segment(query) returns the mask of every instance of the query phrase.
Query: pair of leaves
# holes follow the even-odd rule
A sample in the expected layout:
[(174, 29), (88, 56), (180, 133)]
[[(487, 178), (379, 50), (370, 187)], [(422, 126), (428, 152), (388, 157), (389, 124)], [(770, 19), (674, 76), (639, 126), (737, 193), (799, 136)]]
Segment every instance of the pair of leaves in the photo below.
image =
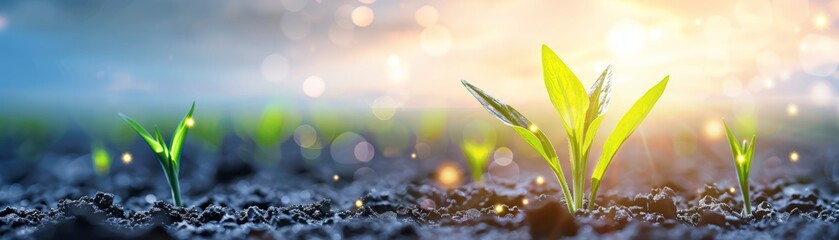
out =
[(155, 133), (154, 137), (144, 128), (138, 123), (126, 115), (119, 112), (119, 114), (123, 119), (134, 131), (138, 133), (156, 154), (165, 171), (173, 171), (177, 173), (179, 166), (180, 155), (186, 135), (188, 131), (187, 121), (192, 119), (195, 104), (194, 101), (188, 113), (181, 121), (175, 131), (171, 141), (171, 150), (167, 145), (161, 134), (159, 127), (155, 126)]
[(754, 148), (756, 140), (756, 135), (753, 135), (749, 141), (744, 140), (742, 144), (738, 141), (734, 134), (730, 129), (726, 122), (723, 120), (728, 140), (733, 156), (736, 167), (738, 171), (738, 176), (747, 177), (749, 172), (752, 160), (754, 156)]

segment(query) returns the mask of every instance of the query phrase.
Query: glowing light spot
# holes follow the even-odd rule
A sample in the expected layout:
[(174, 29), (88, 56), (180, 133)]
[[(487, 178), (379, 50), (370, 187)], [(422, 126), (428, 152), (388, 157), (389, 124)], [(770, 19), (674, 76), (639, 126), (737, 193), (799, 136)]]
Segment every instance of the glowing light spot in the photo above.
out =
[(529, 204), (529, 200), (526, 198), (525, 197), (522, 201), (523, 206), (524, 205), (528, 205)]
[(287, 75), (290, 68), (289, 64), (289, 60), (283, 56), (278, 54), (272, 54), (264, 58), (261, 66), (261, 70), (264, 77), (269, 81), (273, 82), (277, 82), (283, 80)]
[(123, 152), (121, 159), (124, 164), (129, 164), (133, 161), (133, 157), (131, 153), (125, 152), (124, 154)]
[(658, 28), (654, 28), (649, 31), (649, 38), (654, 41), (658, 41), (661, 40), (662, 36), (662, 30)]
[(383, 120), (388, 120), (392, 118), (398, 105), (396, 101), (392, 98), (388, 96), (383, 96), (378, 98), (373, 102), (371, 107), (372, 111), (376, 118)]
[(356, 208), (361, 208), (363, 205), (363, 201), (359, 199), (357, 200), (356, 200), (354, 204)]
[(703, 133), (706, 138), (710, 140), (714, 140), (714, 141), (722, 139), (724, 132), (723, 128), (724, 128), (722, 123), (718, 120), (712, 119), (706, 121), (703, 127)]
[(825, 29), (828, 27), (830, 19), (826, 16), (827, 15), (821, 14), (814, 16), (813, 22), (814, 26), (818, 29)]
[(646, 31), (642, 25), (636, 21), (627, 19), (616, 22), (609, 30), (607, 40), (607, 44), (611, 52), (616, 55), (621, 56), (629, 55), (637, 53), (643, 48), (646, 40)]
[(505, 209), (503, 205), (501, 204), (497, 204), (494, 206), (494, 210), (498, 215), (499, 213), (499, 215), (504, 213)]
[(799, 31), (800, 33), (800, 27), (795, 27), (794, 30), (794, 32), (798, 33)]
[(431, 6), (426, 5), (419, 8), (415, 13), (415, 17), (416, 21), (420, 26), (427, 27), (431, 26), (437, 23), (438, 19), (438, 13), (435, 8)]
[(351, 14), (352, 22), (357, 26), (362, 27), (366, 27), (370, 25), (373, 21), (374, 19), (374, 11), (370, 8), (366, 6), (359, 6), (353, 10)]
[(701, 25), (702, 21), (701, 19), (697, 18), (696, 17), (693, 21), (693, 24), (698, 26)]
[(417, 153), (411, 153), (410, 158), (412, 159), (416, 159), (417, 157)]
[(304, 94), (312, 98), (316, 98), (321, 96), (325, 90), (325, 84), (323, 79), (317, 76), (310, 76), (304, 80), (302, 87)]
[(730, 193), (733, 193), (737, 190), (733, 187), (730, 187), (729, 190)]
[(769, 89), (774, 88), (775, 84), (775, 82), (771, 79), (768, 79), (764, 80), (764, 86)]
[(789, 104), (786, 109), (787, 115), (790, 116), (797, 116), (799, 112), (798, 106), (795, 104)]
[(493, 156), (495, 163), (501, 166), (506, 166), (510, 165), (513, 161), (513, 151), (506, 147), (500, 147), (494, 152)]
[(400, 65), (400, 60), (399, 56), (395, 54), (392, 54), (388, 56), (387, 61), (388, 65), (392, 67), (396, 67)]
[(436, 177), (439, 184), (446, 188), (451, 188), (455, 187), (460, 184), (461, 180), (461, 176), (462, 174), (460, 169), (454, 164), (447, 162), (442, 164), (438, 167)]
[(537, 132), (539, 129), (537, 125), (533, 124), (531, 124), (528, 128), (529, 131), (533, 132)]
[(333, 180), (334, 181), (338, 181), (340, 180), (340, 176), (336, 174), (335, 175), (334, 174), (332, 178)]
[(542, 176), (538, 176), (535, 180), (535, 183), (538, 185), (543, 185), (545, 184), (545, 180)]
[(317, 141), (317, 132), (312, 126), (308, 125), (301, 125), (295, 129), (294, 134), (294, 141), (301, 147), (305, 148), (309, 148), (313, 146)]
[(368, 162), (374, 158), (375, 154), (375, 150), (374, 146), (370, 143), (366, 141), (362, 141), (357, 144), (354, 148), (354, 155), (358, 161), (364, 162)]
[(441, 56), (446, 54), (450, 50), (452, 43), (452, 37), (449, 29), (443, 26), (437, 25), (432, 25), (432, 26), (425, 28), (422, 32), (420, 36), (420, 44), (424, 52), (432, 56)]
[(185, 124), (188, 128), (192, 128), (195, 124), (195, 122), (193, 118), (191, 117), (185, 119)]
[(745, 158), (746, 157), (742, 155), (738, 155), (737, 159), (736, 159), (739, 165), (740, 164), (744, 164), (746, 160)]
[(789, 158), (791, 162), (798, 162), (799, 160), (799, 153), (795, 151), (794, 151), (790, 153)]

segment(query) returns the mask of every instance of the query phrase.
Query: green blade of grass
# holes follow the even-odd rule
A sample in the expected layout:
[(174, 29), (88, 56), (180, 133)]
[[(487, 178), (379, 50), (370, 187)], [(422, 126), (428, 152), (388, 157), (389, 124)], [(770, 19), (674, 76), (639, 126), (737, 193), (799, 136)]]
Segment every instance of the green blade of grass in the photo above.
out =
[(621, 146), (641, 123), (651, 110), (663, 93), (669, 80), (669, 75), (647, 91), (628, 111), (621, 119), (618, 123), (614, 131), (610, 134), (605, 143), (603, 149), (592, 176), (591, 197), (589, 206), (590, 210), (596, 198), (596, 192), (602, 178), (615, 155)]
[(467, 89), (481, 104), (486, 109), (495, 117), (507, 125), (513, 128), (528, 144), (542, 156), (556, 174), (565, 196), (569, 211), (573, 212), (574, 210), (572, 203), (574, 198), (571, 195), (555, 150), (548, 139), (540, 129), (515, 109), (487, 94), (482, 90), (470, 84), (463, 79), (461, 82)]
[(609, 65), (603, 72), (598, 79), (592, 86), (589, 93), (588, 92), (590, 105), (586, 115), (585, 128), (583, 142), (583, 149), (586, 153), (586, 156), (590, 148), (604, 115), (608, 108), (611, 96), (611, 75), (612, 77), (611, 65)]
[(176, 129), (172, 139), (171, 145), (171, 149), (169, 155), (176, 169), (178, 169), (180, 159), (180, 155), (187, 132), (188, 132), (189, 126), (187, 126), (187, 120), (192, 118), (195, 106), (195, 102), (193, 102), (190, 109), (186, 115), (181, 121)]
[(161, 145), (163, 149), (163, 150), (159, 155), (160, 158), (165, 162), (166, 162), (166, 166), (164, 166), (168, 169), (171, 169), (172, 165), (171, 159), (170, 159), (167, 147), (164, 140), (163, 139), (162, 135), (158, 126), (155, 126), (155, 134), (157, 141), (162, 143)]
[(729, 127), (726, 121), (723, 120), (723, 122), (726, 132), (727, 137), (733, 156), (735, 163), (735, 164), (740, 165), (737, 163), (737, 159), (742, 153), (742, 149), (739, 142)]
[(161, 146), (162, 142), (158, 142), (154, 137), (152, 137), (150, 133), (139, 124), (135, 121), (126, 115), (119, 112), (119, 115), (133, 130), (139, 134), (152, 149), (155, 153), (159, 153), (163, 151), (163, 147)]

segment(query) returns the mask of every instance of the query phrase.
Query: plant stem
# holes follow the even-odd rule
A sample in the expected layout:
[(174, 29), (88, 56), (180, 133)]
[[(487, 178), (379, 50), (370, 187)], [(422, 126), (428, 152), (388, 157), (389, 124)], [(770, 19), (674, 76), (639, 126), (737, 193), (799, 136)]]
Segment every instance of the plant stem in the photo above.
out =
[(588, 204), (588, 210), (590, 211), (594, 210), (595, 202), (598, 189), (600, 184), (600, 180), (598, 179), (592, 178), (590, 194), (590, 200)]
[(584, 179), (586, 166), (585, 161), (581, 155), (579, 148), (573, 148), (573, 159), (576, 163), (573, 175), (574, 193), (574, 205), (575, 209), (583, 209), (582, 202), (583, 204), (583, 197)]
[[(576, 210), (573, 205), (574, 197), (572, 196), (570, 191), (565, 177), (563, 172), (561, 168), (556, 168), (552, 167), (553, 172), (554, 171), (555, 175), (561, 186), (561, 188), (566, 199), (566, 205), (570, 213), (573, 214)], [(558, 158), (555, 158), (551, 160), (554, 161), (559, 162)]]
[(748, 175), (745, 171), (739, 179), (739, 182), (741, 194), (743, 198), (744, 207), (743, 212), (743, 217), (747, 217), (751, 216), (751, 202), (749, 190)]
[(177, 208), (182, 206), (180, 189), (178, 177), (176, 172), (171, 170), (166, 170), (166, 174), (167, 180), (170, 186), (173, 198), (174, 204)]

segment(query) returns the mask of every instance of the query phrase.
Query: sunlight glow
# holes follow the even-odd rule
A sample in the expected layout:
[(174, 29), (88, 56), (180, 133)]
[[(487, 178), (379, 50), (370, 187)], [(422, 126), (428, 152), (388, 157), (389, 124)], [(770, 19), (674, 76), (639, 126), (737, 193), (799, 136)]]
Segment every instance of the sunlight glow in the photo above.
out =
[(124, 164), (129, 164), (133, 161), (133, 157), (132, 154), (128, 153), (129, 152), (124, 152), (122, 155), (121, 159)]
[(356, 26), (361, 27), (366, 27), (370, 25), (374, 20), (374, 11), (370, 8), (366, 6), (359, 6), (352, 11), (351, 15), (352, 21)]
[(455, 187), (460, 184), (461, 180), (461, 170), (454, 164), (447, 162), (445, 162), (438, 167), (437, 172), (437, 182), (441, 185), (446, 188), (451, 188)]
[(797, 116), (799, 112), (798, 106), (795, 104), (789, 104), (786, 109), (787, 115), (790, 116)]
[(795, 151), (792, 151), (789, 156), (790, 161), (793, 162), (798, 162), (799, 160), (799, 153)]

